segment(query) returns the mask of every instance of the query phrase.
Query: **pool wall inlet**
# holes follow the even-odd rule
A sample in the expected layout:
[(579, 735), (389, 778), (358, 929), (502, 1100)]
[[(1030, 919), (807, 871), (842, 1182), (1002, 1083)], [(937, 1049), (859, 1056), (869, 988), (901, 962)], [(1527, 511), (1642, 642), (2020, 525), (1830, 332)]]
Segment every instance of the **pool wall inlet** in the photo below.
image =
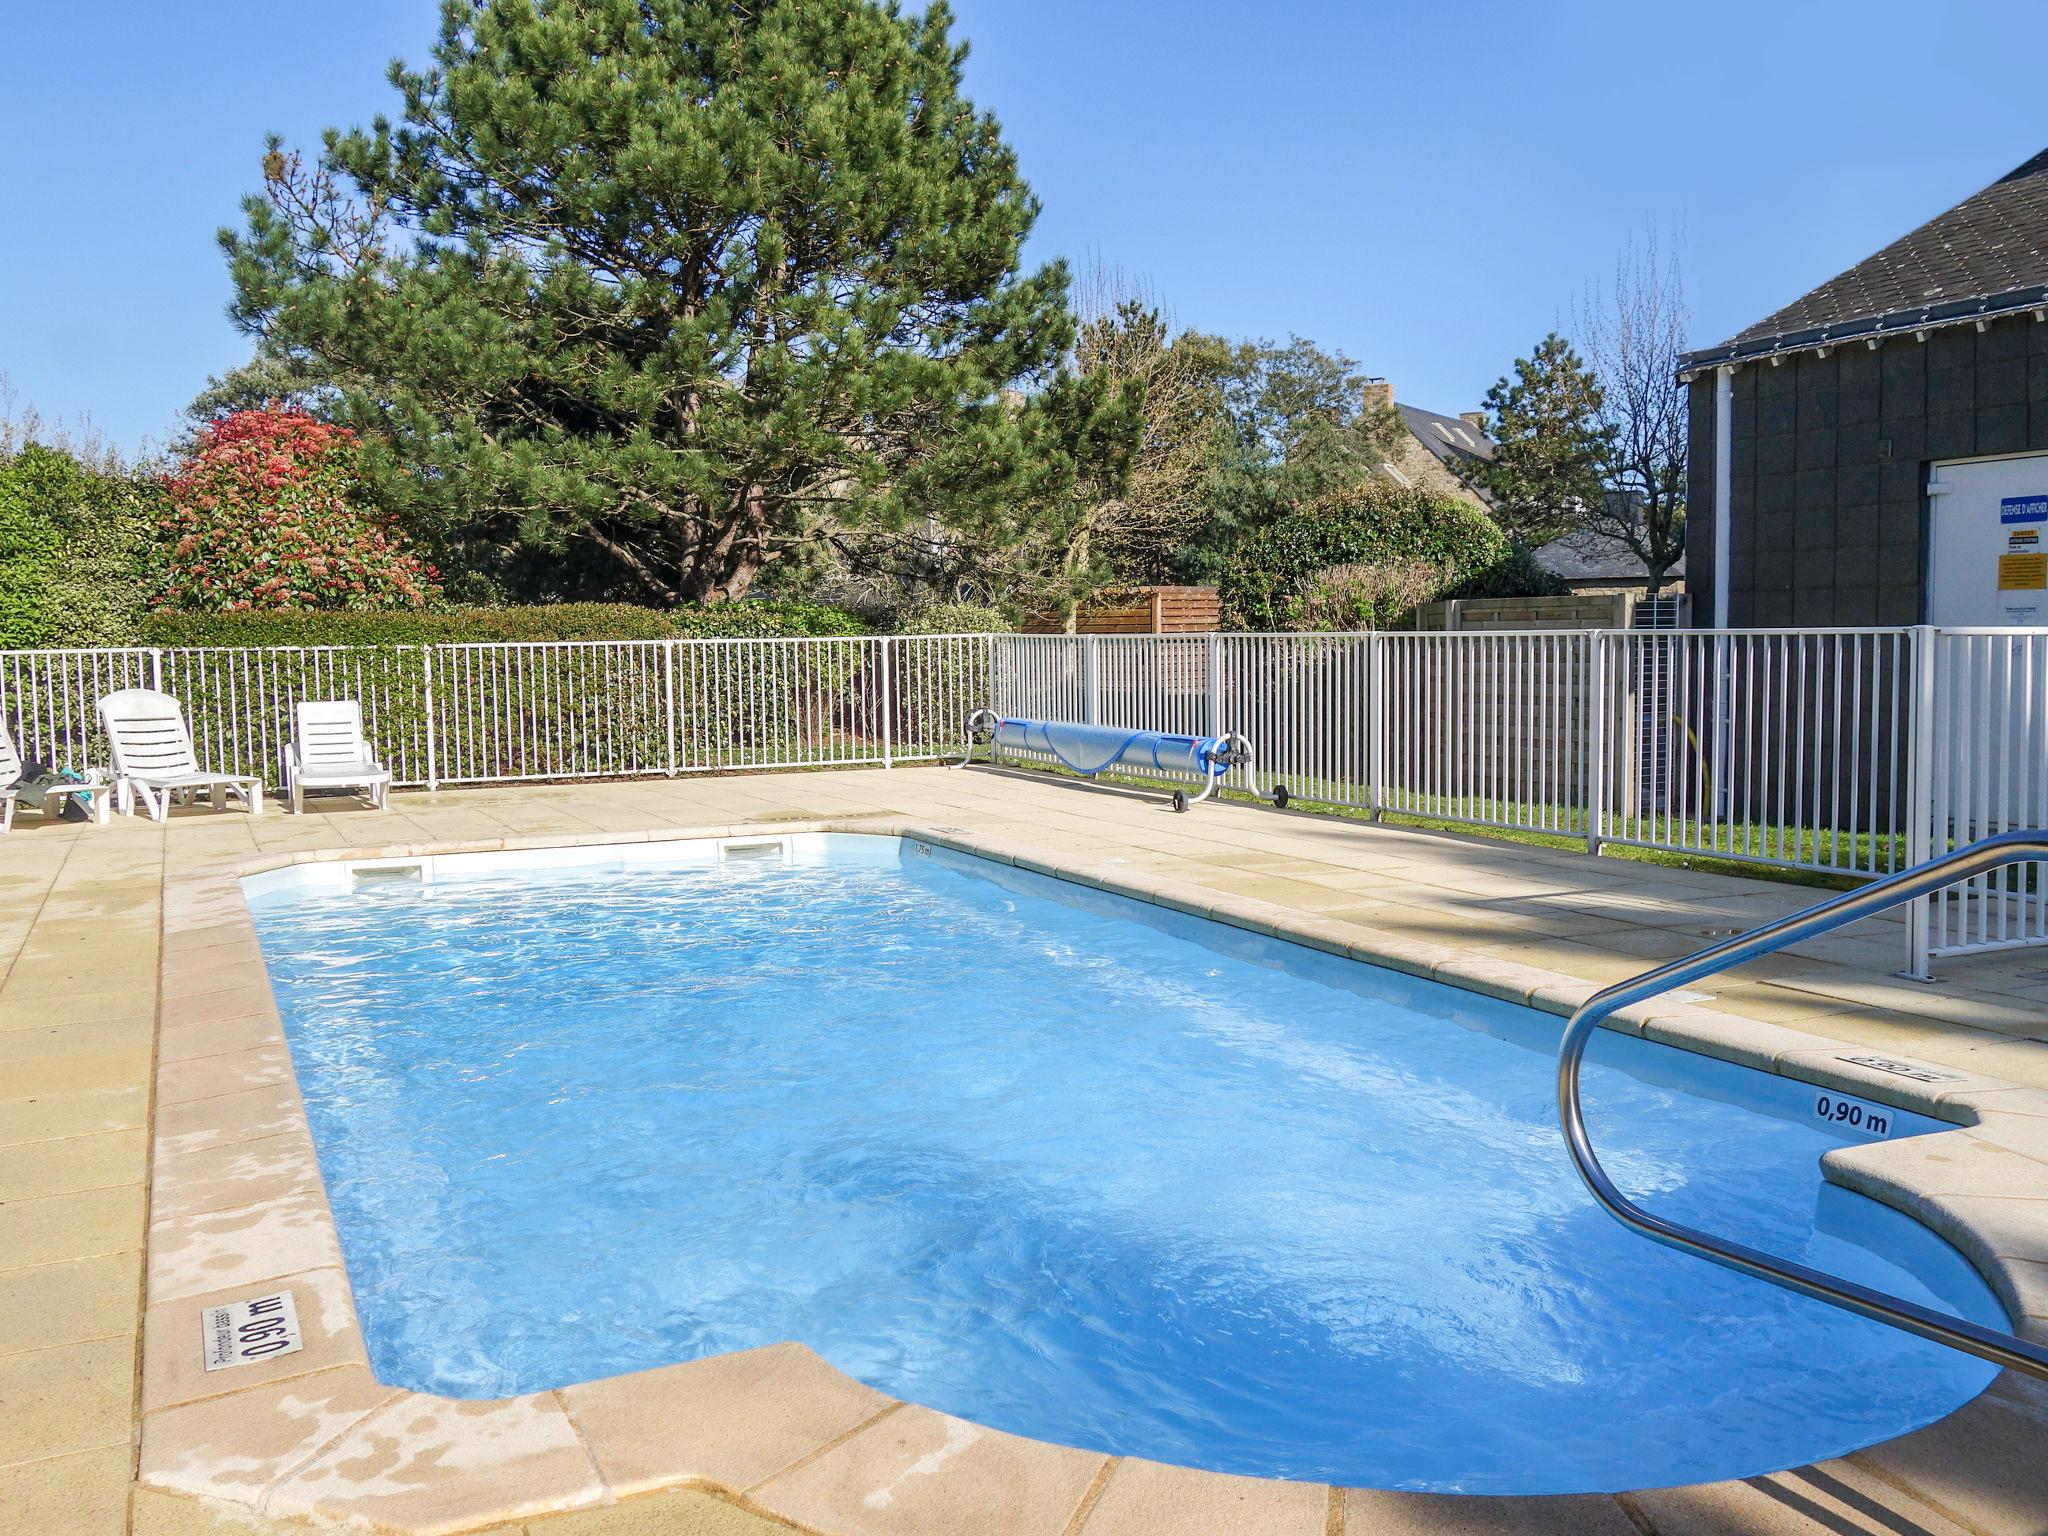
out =
[[(160, 1060), (142, 1382), (141, 1482), (274, 1515), (366, 1520), (386, 1529), (453, 1532), (690, 1485), (815, 1531), (878, 1536), (949, 1528), (1059, 1533), (1099, 1518), (1103, 1528), (1335, 1530), (1379, 1499), (1353, 1491), (1192, 1471), (1023, 1440), (884, 1397), (842, 1376), (799, 1345), (776, 1346), (481, 1404), (386, 1388), (370, 1374), (341, 1255), (267, 979), (248, 978), (251, 1007), (227, 1021), (204, 1057)], [(1612, 1021), (1617, 1030), (1953, 1124), (1955, 1133), (1841, 1146), (1824, 1159), (1829, 1179), (1913, 1215), (1955, 1244), (2025, 1327), (2048, 1312), (2048, 1202), (2034, 1182), (2040, 1165), (2013, 1148), (2039, 1144), (2048, 1095), (1678, 1001)], [(672, 828), (648, 837), (432, 844), (277, 856), (219, 866), (166, 883), (166, 925), (250, 925), (244, 892), (354, 880), (462, 878), (442, 857), (478, 853), (541, 861), (673, 859), (678, 841), (704, 842), (710, 857), (742, 856), (778, 838), (828, 831), (905, 837), (1563, 1015), (1598, 989), (1580, 980), (1459, 950), (1370, 933), (1249, 898), (1222, 897), (1108, 861), (1051, 861), (1025, 847), (905, 819)], [(215, 1315), (287, 1292), (299, 1329), (290, 1349), (207, 1371), (200, 1337)], [(162, 1018), (196, 1024), (219, 1013), (218, 981), (165, 965)], [(1153, 1510), (1178, 1512), (1180, 1525), (1145, 1523)]]

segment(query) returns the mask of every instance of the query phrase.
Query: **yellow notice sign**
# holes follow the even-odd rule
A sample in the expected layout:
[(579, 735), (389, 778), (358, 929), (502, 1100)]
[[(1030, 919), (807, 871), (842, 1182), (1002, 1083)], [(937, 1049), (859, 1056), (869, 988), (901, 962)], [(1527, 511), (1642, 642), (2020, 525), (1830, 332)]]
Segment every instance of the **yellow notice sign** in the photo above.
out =
[(2027, 552), (2000, 555), (1998, 563), (1998, 589), (2002, 591), (2015, 590), (2048, 590), (2048, 553)]

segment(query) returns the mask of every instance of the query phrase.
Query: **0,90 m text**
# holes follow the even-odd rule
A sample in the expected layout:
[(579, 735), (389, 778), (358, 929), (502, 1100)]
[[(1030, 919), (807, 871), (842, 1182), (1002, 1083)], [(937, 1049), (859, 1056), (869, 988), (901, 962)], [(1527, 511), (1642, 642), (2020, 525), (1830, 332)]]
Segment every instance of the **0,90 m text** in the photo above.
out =
[(1816, 1118), (1824, 1122), (1841, 1125), (1877, 1136), (1889, 1135), (1892, 1122), (1888, 1112), (1843, 1096), (1822, 1092), (1815, 1099), (1814, 1111)]

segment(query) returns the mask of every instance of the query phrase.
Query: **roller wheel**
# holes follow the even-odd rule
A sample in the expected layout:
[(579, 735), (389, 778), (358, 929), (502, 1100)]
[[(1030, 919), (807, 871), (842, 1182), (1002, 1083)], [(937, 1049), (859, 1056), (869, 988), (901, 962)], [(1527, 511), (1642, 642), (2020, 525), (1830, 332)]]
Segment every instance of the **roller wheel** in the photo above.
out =
[(1276, 785), (1273, 791), (1272, 800), (1276, 808), (1284, 809), (1290, 804), (1291, 796), (1285, 785)]
[(1172, 808), (1177, 813), (1186, 813), (1189, 807), (1188, 798), (1184, 791), (1176, 790), (1172, 793), (1171, 800)]

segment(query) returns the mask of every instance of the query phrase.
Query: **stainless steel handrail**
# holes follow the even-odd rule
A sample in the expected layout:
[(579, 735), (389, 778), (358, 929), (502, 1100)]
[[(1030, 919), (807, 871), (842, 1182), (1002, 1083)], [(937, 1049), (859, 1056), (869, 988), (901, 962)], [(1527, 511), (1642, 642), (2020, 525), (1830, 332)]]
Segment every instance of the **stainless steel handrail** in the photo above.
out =
[(1580, 1102), (1581, 1063), (1588, 1043), (1601, 1022), (1617, 1011), (1671, 989), (1940, 890), (1949, 885), (2017, 862), (2048, 861), (2048, 832), (2026, 831), (1999, 834), (1871, 883), (1601, 991), (1574, 1013), (1563, 1034), (1558, 1067), (1559, 1110), (1567, 1145), (1578, 1172), (1598, 1202), (1629, 1227), (1657, 1241), (1805, 1295), (2048, 1381), (2048, 1349), (2006, 1332), (1982, 1326), (1655, 1215), (1634, 1204), (1608, 1177), (1593, 1149)]

